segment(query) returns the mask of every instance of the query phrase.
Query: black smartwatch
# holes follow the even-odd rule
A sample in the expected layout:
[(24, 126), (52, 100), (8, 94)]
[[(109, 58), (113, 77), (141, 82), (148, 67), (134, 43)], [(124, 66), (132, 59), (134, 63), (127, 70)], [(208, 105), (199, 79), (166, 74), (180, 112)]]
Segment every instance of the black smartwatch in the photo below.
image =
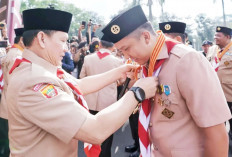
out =
[(132, 87), (128, 90), (131, 91), (134, 93), (136, 99), (140, 104), (145, 98), (145, 93), (143, 89), (139, 87)]

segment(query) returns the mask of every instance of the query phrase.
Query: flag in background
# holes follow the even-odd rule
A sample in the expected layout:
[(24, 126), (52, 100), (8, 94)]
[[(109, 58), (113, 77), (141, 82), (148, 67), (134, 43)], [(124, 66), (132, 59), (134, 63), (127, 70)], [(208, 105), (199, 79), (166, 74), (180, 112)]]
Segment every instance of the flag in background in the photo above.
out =
[(21, 0), (0, 0), (0, 22), (3, 22), (7, 24), (7, 29), (9, 41), (11, 44), (12, 46), (13, 44), (15, 35), (14, 30), (16, 28), (22, 27), (22, 18), (20, 12)]
[(17, 28), (23, 27), (22, 26), (22, 18), (20, 12), (21, 0), (8, 0), (8, 8), (7, 19), (6, 17), (7, 21), (7, 25), (9, 42), (10, 42), (12, 46), (14, 42), (15, 34), (14, 29)]

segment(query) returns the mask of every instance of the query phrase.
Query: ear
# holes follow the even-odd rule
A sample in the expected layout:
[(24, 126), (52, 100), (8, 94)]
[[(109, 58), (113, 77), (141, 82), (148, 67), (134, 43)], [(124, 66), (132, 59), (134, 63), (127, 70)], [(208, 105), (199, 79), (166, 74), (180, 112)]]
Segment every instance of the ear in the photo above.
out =
[(177, 41), (182, 43), (183, 42), (181, 37), (180, 36), (176, 36), (174, 39)]
[(39, 45), (40, 47), (45, 48), (46, 47), (45, 44), (46, 39), (45, 41), (46, 36), (44, 32), (40, 31), (37, 35), (36, 37)]
[(142, 36), (145, 41), (146, 44), (150, 44), (149, 43), (151, 39), (151, 36), (149, 32), (148, 31), (144, 31), (143, 33), (142, 31)]

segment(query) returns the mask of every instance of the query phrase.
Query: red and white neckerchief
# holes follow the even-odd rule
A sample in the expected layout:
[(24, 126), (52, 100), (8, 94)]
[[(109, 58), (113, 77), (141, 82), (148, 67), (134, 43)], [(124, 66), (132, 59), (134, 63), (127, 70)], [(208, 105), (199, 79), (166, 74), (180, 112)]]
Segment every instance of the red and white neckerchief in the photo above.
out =
[[(0, 66), (0, 94), (2, 92), (4, 85), (3, 75), (3, 71), (1, 65)], [(15, 44), (11, 47), (13, 48), (17, 48), (21, 51), (23, 51), (23, 49), (21, 49), (21, 47), (19, 45)], [(20, 57), (19, 59), (21, 59)], [(17, 58), (16, 57), (16, 59), (17, 59)]]
[(107, 56), (111, 54), (108, 52), (101, 53), (99, 50), (97, 53), (96, 53), (100, 60), (101, 59), (102, 59)]
[(27, 62), (32, 63), (30, 61), (26, 59), (21, 57), (22, 56), (17, 56), (19, 57), (16, 57), (15, 61), (12, 67), (9, 72), (9, 74), (11, 74), (15, 68), (19, 66), (22, 62)]
[[(58, 68), (57, 71), (57, 77), (64, 80), (65, 83), (71, 88), (74, 95), (79, 104), (87, 110), (89, 111), (87, 103), (84, 98), (82, 94), (78, 89), (78, 88), (73, 85), (72, 80), (63, 77), (64, 73), (61, 69)], [(99, 157), (101, 150), (101, 149), (100, 145), (95, 145), (87, 143), (84, 143), (84, 150), (87, 157)]]
[(219, 51), (220, 50), (218, 50), (216, 55), (214, 59), (214, 63), (213, 61), (212, 65), (216, 72), (217, 72), (219, 68), (219, 64), (223, 55), (229, 50), (232, 45), (232, 42), (230, 42), (224, 49)]
[[(151, 147), (149, 137), (148, 129), (150, 121), (151, 107), (151, 103), (150, 99), (145, 99), (142, 103), (139, 114), (138, 130), (140, 145), (140, 149), (141, 153), (140, 157), (150, 157), (151, 155)], [(143, 67), (143, 76), (146, 77), (155, 76), (157, 77), (161, 69), (161, 65), (164, 63), (165, 59), (158, 60), (156, 63), (156, 61), (159, 54), (164, 44), (165, 43), (166, 43), (168, 51), (169, 54), (171, 50), (171, 49), (178, 43), (171, 40), (166, 40), (165, 42), (165, 38), (162, 32), (158, 31), (159, 36), (156, 43), (152, 53), (152, 55), (150, 58), (149, 68), (148, 71), (146, 67)]]
[(0, 94), (2, 91), (4, 86), (3, 73), (1, 65), (0, 66)]

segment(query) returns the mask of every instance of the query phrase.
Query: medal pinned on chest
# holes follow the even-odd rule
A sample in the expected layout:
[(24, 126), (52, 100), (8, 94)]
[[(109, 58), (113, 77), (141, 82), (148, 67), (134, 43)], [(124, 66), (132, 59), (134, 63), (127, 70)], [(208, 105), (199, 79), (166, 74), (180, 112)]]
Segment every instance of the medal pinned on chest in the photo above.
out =
[(161, 114), (170, 119), (172, 118), (175, 113), (174, 112), (170, 110), (171, 100), (168, 99), (168, 97), (171, 93), (171, 87), (167, 85), (162, 85), (162, 84), (158, 86), (158, 92), (161, 96), (164, 93), (165, 94), (163, 98), (159, 98), (158, 100), (158, 104), (164, 107), (166, 107), (162, 110)]
[(171, 94), (171, 90), (170, 86), (166, 85), (163, 86), (165, 95), (167, 95), (167, 96)]
[(171, 119), (175, 113), (172, 111), (166, 108), (162, 111), (162, 115), (163, 115), (168, 118)]
[(228, 66), (229, 64), (228, 60), (227, 62), (226, 60), (224, 63), (225, 66)]

